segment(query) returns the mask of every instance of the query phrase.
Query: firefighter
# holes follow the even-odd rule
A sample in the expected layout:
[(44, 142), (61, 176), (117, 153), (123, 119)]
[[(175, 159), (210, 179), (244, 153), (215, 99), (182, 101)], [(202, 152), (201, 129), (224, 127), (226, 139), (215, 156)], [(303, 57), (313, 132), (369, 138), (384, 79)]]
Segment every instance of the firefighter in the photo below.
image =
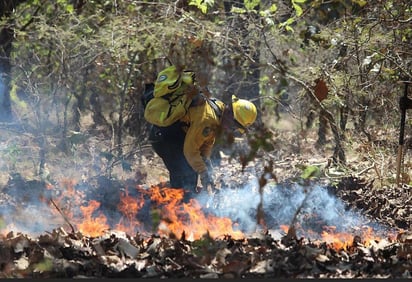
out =
[(213, 147), (217, 138), (224, 138), (231, 135), (234, 132), (245, 133), (250, 125), (256, 120), (257, 114), (256, 106), (251, 102), (244, 99), (240, 99), (233, 95), (231, 103), (225, 104), (220, 100), (208, 98), (204, 95), (200, 95), (194, 99), (188, 113), (182, 120), (190, 124), (185, 136), (183, 152), (188, 162), (195, 171), (199, 174), (202, 187), (210, 193), (215, 189), (212, 164), (210, 159)]
[[(142, 96), (142, 103), (144, 108), (146, 120), (151, 124), (148, 138), (151, 145), (156, 154), (161, 158), (169, 173), (169, 188), (183, 188), (189, 192), (193, 187), (197, 185), (198, 175), (188, 163), (183, 154), (183, 148), (186, 124), (179, 120), (179, 116), (175, 117), (178, 114), (183, 111), (184, 115), (187, 109), (180, 109), (182, 103), (170, 105), (176, 111), (166, 119), (157, 119), (158, 114), (165, 110), (162, 108), (167, 106), (166, 111), (168, 111), (169, 103), (166, 97), (181, 91), (194, 79), (189, 72), (182, 77), (173, 66), (167, 68), (158, 74), (155, 83), (146, 84), (144, 93)], [(162, 104), (155, 104), (159, 100)]]
[[(193, 83), (182, 83), (183, 87), (187, 88), (185, 101), (191, 101), (184, 116), (171, 125), (159, 126), (159, 111), (152, 110), (160, 107), (149, 104), (145, 111), (145, 119), (150, 122), (158, 124), (152, 126), (149, 139), (154, 150), (162, 159), (169, 172), (170, 184), (171, 188), (182, 188), (186, 190), (184, 200), (191, 199), (191, 192), (198, 191), (197, 187), (199, 175), (202, 187), (211, 191), (214, 187), (213, 170), (210, 159), (213, 147), (217, 138), (237, 130), (243, 134), (256, 119), (257, 113), (256, 107), (252, 102), (232, 96), (232, 101), (227, 106), (220, 100), (209, 98), (201, 92), (195, 83), (193, 74)], [(176, 74), (177, 68), (170, 67), (160, 72), (154, 86), (154, 96), (167, 96), (179, 90), (176, 86), (185, 74), (193, 73), (182, 71), (183, 75)], [(172, 112), (177, 107), (170, 107)]]

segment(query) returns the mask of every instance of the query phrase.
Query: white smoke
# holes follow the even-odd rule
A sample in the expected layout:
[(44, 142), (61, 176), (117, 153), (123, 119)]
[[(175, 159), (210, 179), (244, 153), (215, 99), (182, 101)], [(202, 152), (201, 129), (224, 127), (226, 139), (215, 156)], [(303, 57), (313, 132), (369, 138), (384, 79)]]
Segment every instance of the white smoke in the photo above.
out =
[[(348, 209), (342, 200), (329, 192), (326, 188), (319, 185), (308, 187), (297, 184), (281, 185), (269, 184), (264, 187), (263, 198), (263, 209), (265, 217), (265, 221), (268, 229), (279, 229), (280, 225), (285, 225), (289, 226), (294, 220), (295, 213), (296, 215), (295, 222), (305, 230), (321, 231), (326, 226), (335, 226), (337, 232), (353, 232), (354, 228), (358, 228), (368, 226), (379, 231), (384, 231), (385, 228), (376, 223), (372, 222), (363, 215), (360, 211)], [(206, 211), (218, 217), (227, 217), (237, 224), (242, 232), (251, 233), (261, 228), (257, 223), (257, 208), (260, 202), (260, 198), (257, 181), (254, 181), (236, 189), (224, 189), (215, 195), (213, 199), (205, 193), (200, 193), (196, 199), (204, 207), (206, 207)]]

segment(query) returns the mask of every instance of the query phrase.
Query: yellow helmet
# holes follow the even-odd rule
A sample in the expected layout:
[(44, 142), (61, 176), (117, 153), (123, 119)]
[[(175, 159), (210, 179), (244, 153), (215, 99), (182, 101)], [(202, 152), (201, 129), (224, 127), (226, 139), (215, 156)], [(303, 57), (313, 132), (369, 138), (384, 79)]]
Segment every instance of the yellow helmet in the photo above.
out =
[(232, 95), (232, 106), (235, 120), (241, 125), (246, 128), (247, 127), (251, 125), (256, 119), (257, 115), (257, 111), (256, 107), (252, 102), (242, 99), (237, 98), (235, 95)]
[(194, 83), (195, 75), (192, 71), (185, 71), (179, 72), (175, 66), (170, 66), (159, 73), (155, 83), (154, 93), (154, 97), (160, 97), (173, 92), (177, 90), (183, 83), (190, 84)]

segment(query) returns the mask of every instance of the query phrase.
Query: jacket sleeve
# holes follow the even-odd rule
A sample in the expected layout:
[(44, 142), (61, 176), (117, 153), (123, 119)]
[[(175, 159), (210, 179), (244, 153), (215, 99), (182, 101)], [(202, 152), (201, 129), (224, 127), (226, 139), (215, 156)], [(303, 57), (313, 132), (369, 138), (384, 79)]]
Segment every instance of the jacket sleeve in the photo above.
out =
[(191, 107), (188, 116), (190, 119), (190, 125), (187, 131), (183, 148), (185, 157), (190, 165), (197, 173), (201, 173), (207, 170), (207, 166), (203, 160), (210, 157), (216, 138), (216, 130), (219, 125), (219, 120), (214, 111), (214, 110), (206, 103), (201, 106)]
[(207, 167), (205, 161), (203, 160), (210, 157), (213, 146), (215, 139), (215, 131), (208, 126), (203, 126), (196, 124), (192, 124), (189, 128), (186, 134), (184, 145), (184, 155), (188, 162), (191, 166), (197, 173), (201, 173), (207, 170)]
[(144, 118), (150, 123), (162, 127), (166, 127), (171, 125), (186, 115), (188, 107), (190, 104), (190, 100), (184, 94), (180, 99), (172, 104), (170, 104), (168, 100), (160, 97), (156, 97), (150, 100), (146, 107), (144, 114)]
[(206, 165), (202, 158), (201, 151), (202, 144), (203, 140), (202, 141), (201, 135), (202, 129), (194, 126), (190, 126), (186, 134), (184, 145), (184, 153), (185, 157), (190, 165), (197, 173), (201, 173), (206, 170)]

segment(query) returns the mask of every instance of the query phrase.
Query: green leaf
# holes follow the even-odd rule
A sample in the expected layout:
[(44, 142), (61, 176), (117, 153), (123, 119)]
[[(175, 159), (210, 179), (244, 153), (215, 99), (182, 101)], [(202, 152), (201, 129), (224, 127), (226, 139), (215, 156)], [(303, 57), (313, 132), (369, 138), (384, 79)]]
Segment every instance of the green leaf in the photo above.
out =
[(202, 13), (206, 14), (208, 9), (208, 6), (212, 7), (214, 4), (214, 0), (191, 0), (189, 3), (189, 5), (196, 6)]
[(353, 0), (351, 1), (357, 4), (361, 7), (365, 6), (367, 3), (367, 1), (365, 0)]
[(269, 12), (275, 13), (277, 10), (278, 9), (276, 4), (272, 4), (269, 9), (271, 11)]
[(246, 9), (249, 10), (253, 10), (260, 5), (260, 0), (244, 0), (244, 4)]
[(305, 168), (301, 176), (302, 179), (308, 179), (312, 178), (317, 177), (320, 175), (320, 171), (319, 167), (315, 166), (309, 166)]
[(242, 14), (246, 13), (246, 9), (236, 7), (232, 7), (231, 10), (232, 13)]
[(302, 15), (303, 14), (303, 10), (302, 7), (297, 4), (293, 2), (293, 6), (296, 12), (296, 14), (298, 17)]
[(289, 27), (293, 22), (294, 24), (295, 19), (292, 17), (293, 18), (288, 18), (286, 21), (279, 24), (280, 27), (285, 27), (286, 29), (288, 25)]
[(286, 31), (288, 31), (293, 33), (294, 31), (294, 30), (291, 26), (287, 25), (289, 26), (285, 26)]
[(72, 4), (68, 4), (66, 7), (66, 11), (71, 14), (74, 12), (74, 8)]

